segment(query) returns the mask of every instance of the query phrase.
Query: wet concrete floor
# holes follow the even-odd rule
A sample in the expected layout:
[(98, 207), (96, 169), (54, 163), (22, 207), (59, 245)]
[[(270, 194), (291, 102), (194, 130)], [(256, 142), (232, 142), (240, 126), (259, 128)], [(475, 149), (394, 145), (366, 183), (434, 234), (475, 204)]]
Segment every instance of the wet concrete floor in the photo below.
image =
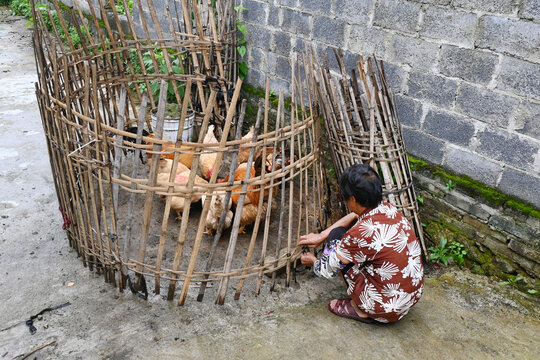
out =
[[(427, 277), (424, 297), (403, 320), (394, 325), (367, 325), (336, 317), (327, 310), (327, 304), (331, 299), (345, 296), (345, 291), (340, 280), (328, 281), (306, 274), (299, 276), (293, 287), (285, 288), (281, 282), (272, 294), (267, 289), (258, 297), (245, 293), (238, 302), (230, 299), (222, 306), (215, 305), (210, 297), (201, 303), (194, 301), (196, 294), (190, 293), (186, 305), (179, 307), (159, 296), (152, 296), (147, 303), (129, 293), (120, 293), (97, 275), (88, 271), (70, 248), (63, 229), (34, 91), (36, 76), (30, 33), (25, 25), (27, 20), (11, 16), (5, 10), (0, 13), (0, 330), (13, 325), (12, 329), (0, 331), (0, 359), (11, 359), (53, 342), (30, 357), (40, 359), (273, 359), (281, 358), (302, 359), (370, 358), (421, 359), (536, 359), (540, 353), (540, 310), (533, 298), (501, 285), (495, 280), (456, 269), (436, 270)], [(44, 314), (42, 319), (35, 322), (37, 332), (32, 336), (26, 325), (20, 323), (41, 310), (70, 301), (71, 305)]]

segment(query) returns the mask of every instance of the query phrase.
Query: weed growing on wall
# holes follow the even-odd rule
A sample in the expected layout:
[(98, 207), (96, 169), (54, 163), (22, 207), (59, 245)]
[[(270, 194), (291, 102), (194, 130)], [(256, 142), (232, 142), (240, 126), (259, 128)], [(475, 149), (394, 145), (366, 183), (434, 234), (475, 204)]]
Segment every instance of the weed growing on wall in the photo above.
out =
[[(238, 29), (243, 36), (237, 38), (237, 50), (239, 55), (241, 59), (244, 59), (245, 55), (247, 51), (246, 45), (247, 41), (245, 39), (246, 34), (247, 30), (246, 25), (239, 20), (236, 23)], [(238, 65), (239, 76), (243, 81), (247, 74), (248, 67), (246, 61), (241, 61)], [(242, 6), (234, 6), (234, 10), (238, 13), (243, 10), (246, 10), (246, 8)]]
[(441, 237), (440, 243), (439, 247), (428, 247), (429, 253), (428, 259), (431, 260), (448, 265), (448, 261), (451, 259), (459, 266), (463, 266), (465, 255), (466, 257), (467, 252), (464, 247), (464, 245), (458, 242), (454, 241), (448, 243), (446, 237)]

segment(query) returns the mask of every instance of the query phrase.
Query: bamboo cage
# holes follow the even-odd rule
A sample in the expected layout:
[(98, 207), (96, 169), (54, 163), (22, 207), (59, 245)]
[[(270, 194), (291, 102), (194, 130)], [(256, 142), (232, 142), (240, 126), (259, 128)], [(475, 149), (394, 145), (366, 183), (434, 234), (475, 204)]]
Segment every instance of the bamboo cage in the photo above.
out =
[(324, 118), (325, 134), (328, 140), (330, 154), (338, 178), (346, 168), (354, 164), (367, 163), (377, 171), (380, 176), (383, 187), (383, 200), (392, 203), (406, 216), (413, 226), (416, 234), (421, 243), (424, 254), (427, 254), (424, 242), (423, 231), (418, 215), (418, 207), (412, 177), (393, 95), (386, 81), (382, 62), (373, 57), (366, 60), (360, 55), (356, 68), (348, 75), (341, 49), (333, 49), (340, 73), (331, 73), (326, 55), (322, 54), (322, 64), (309, 48), (305, 54), (310, 60), (310, 72), (320, 115)]
[[(294, 265), (300, 254), (295, 242), (299, 234), (317, 231), (324, 225), (322, 210), (325, 199), (325, 176), (320, 160), (320, 130), (311, 108), (302, 105), (311, 102), (309, 79), (302, 64), (293, 64), (290, 109), (280, 92), (277, 113), (270, 111), (270, 92), (268, 79), (265, 99), (259, 103), (256, 119), (248, 137), (245, 123), (246, 101), (240, 99), (241, 79), (233, 83), (235, 54), (229, 48), (232, 34), (225, 24), (234, 24), (234, 20), (221, 19), (234, 13), (223, 10), (228, 6), (211, 7), (214, 2), (180, 1), (186, 26), (170, 21), (171, 37), (163, 39), (155, 11), (165, 12), (172, 19), (169, 9), (155, 9), (151, 0), (147, 3), (154, 24), (143, 24), (147, 38), (136, 38), (132, 17), (126, 16), (132, 31), (130, 35), (122, 33), (118, 14), (114, 10), (115, 32), (103, 15), (98, 23), (96, 13), (106, 13), (103, 0), (93, 0), (83, 4), (92, 12), (93, 26), (87, 20), (77, 0), (73, 8), (63, 8), (54, 0), (46, 10), (35, 11), (34, 45), (39, 79), (36, 90), (58, 200), (68, 240), (86, 267), (104, 276), (105, 281), (123, 290), (128, 287), (138, 296), (147, 298), (152, 289), (155, 294), (166, 293), (169, 300), (177, 299), (180, 306), (190, 297), (202, 301), (205, 294), (210, 293), (218, 304), (224, 303), (229, 285), (235, 287), (234, 299), (238, 299), (245, 286), (258, 295), (264, 283), (274, 288), (278, 280), (288, 286), (294, 275)], [(182, 111), (173, 140), (165, 138), (167, 96), (174, 98)], [(78, 46), (61, 36), (68, 33), (69, 24), (86, 24), (79, 35), (82, 40)], [(183, 139), (190, 112), (195, 114), (196, 131), (190, 140)], [(53, 18), (55, 8), (60, 27), (47, 32), (45, 16)], [(154, 71), (136, 68), (145, 60)], [(150, 38), (149, 25), (157, 30), (158, 38)], [(204, 2), (207, 12), (199, 9)], [(173, 66), (183, 67), (179, 73)]]

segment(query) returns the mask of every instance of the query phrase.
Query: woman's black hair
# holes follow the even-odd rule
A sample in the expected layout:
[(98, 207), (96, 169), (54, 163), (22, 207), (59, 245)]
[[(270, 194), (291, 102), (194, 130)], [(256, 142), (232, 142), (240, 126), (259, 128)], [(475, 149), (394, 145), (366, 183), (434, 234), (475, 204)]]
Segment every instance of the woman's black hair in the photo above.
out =
[(360, 205), (367, 208), (374, 208), (378, 206), (382, 200), (382, 185), (378, 174), (373, 168), (366, 164), (359, 164), (348, 167), (342, 174), (340, 178), (340, 190), (342, 197), (346, 202), (352, 195)]

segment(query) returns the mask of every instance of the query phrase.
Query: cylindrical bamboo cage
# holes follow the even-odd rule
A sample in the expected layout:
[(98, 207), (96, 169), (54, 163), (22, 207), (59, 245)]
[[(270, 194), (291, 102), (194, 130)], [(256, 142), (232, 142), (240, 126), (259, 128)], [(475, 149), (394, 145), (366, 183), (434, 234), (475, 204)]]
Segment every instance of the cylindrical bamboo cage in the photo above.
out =
[(356, 69), (350, 69), (350, 76), (347, 71), (341, 50), (333, 50), (341, 73), (331, 73), (325, 54), (320, 62), (312, 51), (307, 53), (310, 60), (310, 73), (313, 79), (312, 84), (320, 114), (324, 119), (326, 137), (329, 143), (329, 150), (338, 178), (346, 168), (354, 164), (366, 163), (375, 169), (380, 176), (383, 187), (383, 199), (393, 204), (406, 216), (413, 226), (425, 254), (426, 254), (421, 223), (418, 216), (418, 207), (412, 177), (393, 95), (387, 85), (382, 62), (372, 58), (365, 60), (360, 56)]
[[(219, 42), (225, 32), (218, 31), (222, 13), (211, 8), (214, 2), (181, 2), (185, 22), (192, 24), (178, 31), (180, 24), (171, 23), (172, 38), (140, 38), (122, 33), (118, 14), (114, 14), (116, 32), (112, 31), (104, 16), (91, 27), (76, 0), (74, 8), (60, 8), (56, 0), (53, 7), (35, 11), (34, 42), (39, 81), (36, 88), (59, 204), (69, 242), (89, 269), (104, 274), (105, 280), (122, 289), (127, 287), (145, 299), (152, 290), (156, 294), (166, 293), (170, 301), (179, 294), (178, 303), (183, 304), (190, 296), (202, 300), (205, 293), (212, 293), (218, 303), (224, 303), (229, 283), (235, 283), (237, 300), (245, 284), (258, 295), (264, 283), (276, 284), (278, 270), (285, 269), (285, 285), (291, 282), (295, 260), (300, 256), (295, 242), (300, 233), (318, 231), (322, 225), (325, 182), (319, 147), (320, 129), (310, 110), (303, 107), (308, 81), (300, 66), (293, 66), (291, 107), (287, 110), (281, 93), (276, 114), (270, 111), (270, 89), (267, 81), (265, 102), (260, 103), (256, 120), (250, 131), (244, 126), (245, 102), (239, 99), (242, 80), (231, 83), (235, 57), (230, 44)], [(173, 130), (173, 141), (164, 138), (169, 120), (165, 117), (168, 97), (180, 111), (180, 121)], [(69, 23), (78, 26), (81, 43), (75, 44), (61, 35), (69, 33)], [(100, 0), (84, 3), (94, 13), (105, 13), (105, 4)], [(58, 25), (48, 32), (46, 16), (59, 18)], [(203, 3), (207, 6), (206, 14), (216, 14), (203, 21), (199, 7)], [(158, 10), (149, 1), (151, 15)], [(153, 28), (159, 29), (157, 19)]]

